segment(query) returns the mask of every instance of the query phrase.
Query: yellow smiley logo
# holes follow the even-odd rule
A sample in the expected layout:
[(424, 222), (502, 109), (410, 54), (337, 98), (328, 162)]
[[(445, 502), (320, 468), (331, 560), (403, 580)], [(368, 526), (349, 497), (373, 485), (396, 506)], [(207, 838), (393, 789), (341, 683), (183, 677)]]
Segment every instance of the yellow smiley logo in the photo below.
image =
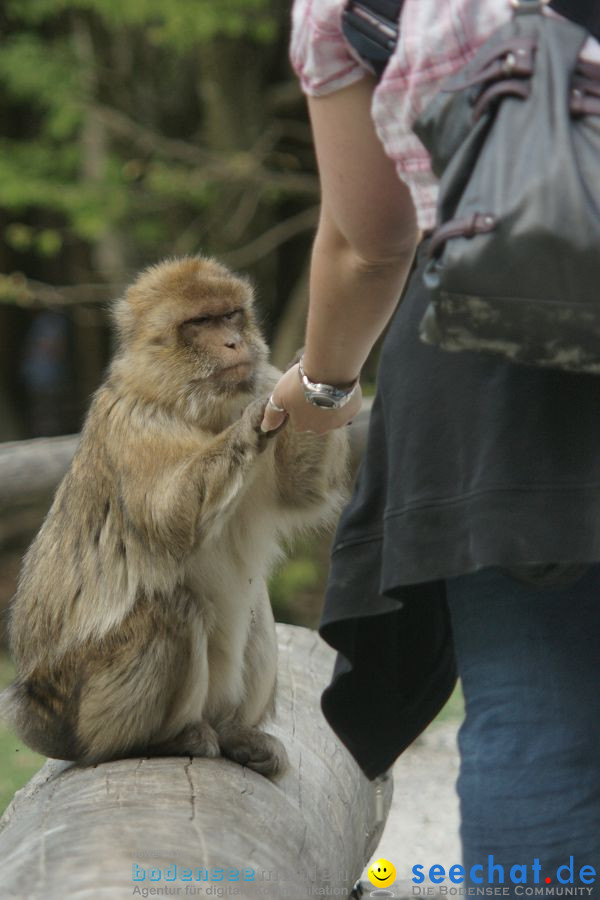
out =
[(377, 887), (386, 887), (392, 884), (396, 878), (396, 871), (394, 865), (386, 859), (380, 858), (371, 865), (368, 870), (368, 876), (371, 883)]

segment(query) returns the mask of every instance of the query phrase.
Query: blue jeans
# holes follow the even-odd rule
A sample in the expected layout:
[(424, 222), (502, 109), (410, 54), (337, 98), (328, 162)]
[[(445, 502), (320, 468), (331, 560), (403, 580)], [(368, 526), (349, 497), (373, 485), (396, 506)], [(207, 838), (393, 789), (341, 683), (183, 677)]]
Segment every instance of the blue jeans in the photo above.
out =
[[(567, 587), (549, 589), (525, 585), (497, 567), (447, 579), (447, 593), (458, 665), (465, 697), (466, 715), (458, 736), (461, 762), (457, 787), (460, 803), (463, 864), (468, 874), (472, 866), (481, 864), (469, 886), (487, 887), (489, 856), (503, 868), (504, 882), (500, 882), (500, 869), (494, 871), (494, 884), (510, 889), (507, 896), (536, 896), (523, 888), (536, 886), (534, 862), (539, 859), (537, 885), (564, 889), (556, 873), (560, 866), (565, 887), (592, 887), (591, 897), (600, 896), (600, 564), (592, 564), (584, 574)], [(517, 890), (509, 874), (513, 865), (527, 866), (527, 881)], [(593, 866), (596, 876), (585, 870), (583, 879), (578, 876), (583, 865)], [(571, 857), (574, 878), (569, 884)], [(515, 877), (522, 881), (522, 872), (515, 869)], [(574, 896), (590, 897), (587, 890)]]

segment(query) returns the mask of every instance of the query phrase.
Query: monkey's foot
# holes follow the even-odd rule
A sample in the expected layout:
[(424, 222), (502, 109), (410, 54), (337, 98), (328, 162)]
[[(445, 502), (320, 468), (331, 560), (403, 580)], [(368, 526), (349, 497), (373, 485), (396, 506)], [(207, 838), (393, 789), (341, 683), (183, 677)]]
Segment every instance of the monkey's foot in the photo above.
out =
[(144, 753), (148, 756), (165, 756), (174, 755), (181, 756), (216, 757), (220, 755), (220, 750), (217, 735), (213, 727), (206, 722), (189, 723), (176, 735), (170, 739), (150, 745)]
[(218, 730), (219, 743), (222, 755), (234, 761), (253, 769), (266, 777), (277, 778), (285, 772), (289, 764), (286, 750), (281, 741), (277, 738), (256, 728), (239, 724), (231, 724)]

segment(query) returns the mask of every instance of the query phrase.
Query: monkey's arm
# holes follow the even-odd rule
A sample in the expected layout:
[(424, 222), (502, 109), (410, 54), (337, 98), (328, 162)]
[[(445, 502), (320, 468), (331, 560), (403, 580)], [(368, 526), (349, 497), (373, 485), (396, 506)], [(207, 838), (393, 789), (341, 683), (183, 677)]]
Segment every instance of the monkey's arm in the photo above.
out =
[(249, 405), (240, 419), (216, 436), (207, 437), (206, 443), (200, 445), (189, 437), (180, 440), (172, 439), (162, 453), (149, 438), (143, 447), (133, 440), (125, 452), (121, 448), (122, 493), (124, 505), (134, 525), (145, 533), (147, 538), (177, 556), (188, 551), (218, 521), (231, 512), (249, 484), (249, 474), (255, 461), (270, 441), (270, 435), (259, 432), (265, 401), (261, 398)]
[(306, 432), (299, 432), (287, 427), (277, 437), (274, 453), (278, 501), (286, 509), (308, 512), (314, 511), (317, 515), (327, 507), (337, 511), (346, 497), (346, 486), (348, 481), (349, 443), (347, 432), (342, 428), (333, 430), (322, 435)]

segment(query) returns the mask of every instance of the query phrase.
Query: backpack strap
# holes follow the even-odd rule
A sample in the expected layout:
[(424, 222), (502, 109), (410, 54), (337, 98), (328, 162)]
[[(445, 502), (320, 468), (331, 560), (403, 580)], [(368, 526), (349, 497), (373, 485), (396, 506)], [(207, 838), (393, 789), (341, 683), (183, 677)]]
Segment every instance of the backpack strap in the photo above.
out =
[[(362, 59), (372, 67), (378, 79), (383, 75), (386, 65), (396, 46), (399, 33), (399, 22), (404, 0), (347, 0), (342, 15), (342, 26), (343, 34)], [(550, 7), (560, 14), (586, 28), (596, 39), (600, 40), (600, 3), (596, 0), (551, 0)]]

